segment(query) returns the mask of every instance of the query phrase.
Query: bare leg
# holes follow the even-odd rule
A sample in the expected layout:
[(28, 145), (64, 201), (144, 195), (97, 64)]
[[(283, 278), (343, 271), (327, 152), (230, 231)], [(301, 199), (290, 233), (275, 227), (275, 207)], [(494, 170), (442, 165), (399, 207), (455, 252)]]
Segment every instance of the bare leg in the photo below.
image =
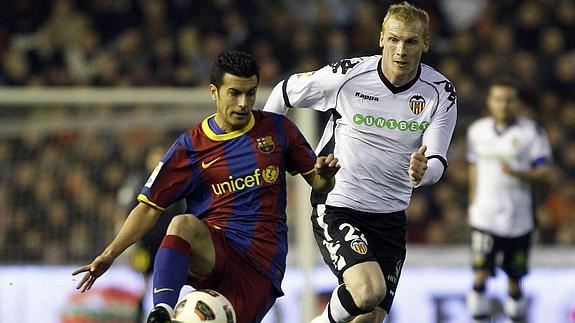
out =
[(352, 322), (353, 323), (382, 323), (385, 318), (387, 314), (385, 310), (383, 308), (377, 307), (372, 312), (367, 314), (361, 315), (355, 318)]
[(385, 297), (387, 289), (384, 276), (378, 263), (373, 261), (358, 264), (351, 267), (346, 270), (343, 275), (343, 278), (347, 288), (352, 296), (356, 305), (363, 310), (370, 310), (375, 308)]

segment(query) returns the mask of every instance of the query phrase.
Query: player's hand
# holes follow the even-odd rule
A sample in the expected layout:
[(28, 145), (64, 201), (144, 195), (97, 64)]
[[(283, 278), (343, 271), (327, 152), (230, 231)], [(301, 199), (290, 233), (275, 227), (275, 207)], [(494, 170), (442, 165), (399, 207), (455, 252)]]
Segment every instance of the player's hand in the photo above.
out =
[(513, 171), (514, 171), (513, 169), (508, 162), (501, 161), (501, 168), (503, 172), (504, 173), (509, 175), (513, 175), (514, 174)]
[(80, 273), (85, 272), (85, 273), (81, 280), (78, 284), (76, 288), (81, 290), (82, 293), (90, 289), (98, 277), (102, 275), (109, 269), (112, 264), (114, 259), (110, 256), (100, 255), (91, 262), (93, 263), (80, 267), (73, 272), (72, 271), (72, 275), (76, 275)]
[(427, 168), (427, 159), (425, 156), (425, 152), (427, 148), (427, 145), (422, 145), (417, 151), (411, 154), (409, 167), (408, 172), (410, 180), (415, 183), (419, 184), (424, 175)]
[(318, 157), (314, 166), (316, 174), (323, 178), (330, 178), (334, 177), (337, 172), (339, 171), (340, 167), (338, 163), (338, 159), (334, 157), (334, 155), (330, 153), (328, 156), (322, 156)]

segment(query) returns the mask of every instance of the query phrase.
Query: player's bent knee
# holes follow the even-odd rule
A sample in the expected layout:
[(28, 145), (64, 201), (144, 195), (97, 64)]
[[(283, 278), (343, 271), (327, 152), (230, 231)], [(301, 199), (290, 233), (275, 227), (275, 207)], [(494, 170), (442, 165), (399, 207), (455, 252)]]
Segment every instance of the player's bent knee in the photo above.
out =
[(204, 224), (197, 218), (193, 216), (183, 214), (175, 216), (171, 221), (168, 227), (166, 234), (171, 235), (176, 235), (181, 237), (188, 241), (200, 238), (205, 234), (207, 230)]
[(343, 275), (346, 286), (350, 293), (357, 307), (364, 311), (370, 312), (378, 305), (382, 302), (385, 297), (387, 292), (387, 288), (385, 280), (378, 263), (374, 262), (366, 262), (351, 267), (346, 270)]
[(371, 283), (364, 281), (358, 284), (354, 284), (350, 291), (354, 300), (354, 303), (361, 309), (366, 311), (370, 311), (374, 309), (382, 302), (386, 295), (387, 289), (384, 281), (382, 285), (381, 283)]

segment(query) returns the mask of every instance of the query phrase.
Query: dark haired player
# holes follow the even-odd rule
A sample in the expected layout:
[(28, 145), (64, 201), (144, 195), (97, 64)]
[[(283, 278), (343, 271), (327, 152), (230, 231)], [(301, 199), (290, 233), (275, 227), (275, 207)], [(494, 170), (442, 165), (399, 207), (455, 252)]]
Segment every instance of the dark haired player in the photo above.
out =
[(77, 287), (85, 291), (109, 268), (115, 258), (152, 227), (162, 212), (171, 204), (183, 198), (187, 202), (186, 214), (175, 216), (171, 222), (155, 259), (153, 283), (154, 308), (148, 318), (148, 322), (169, 322), (183, 285), (188, 283), (197, 288), (208, 288), (218, 291), (228, 298), (234, 307), (238, 322), (259, 322), (282, 292), (280, 284), (285, 272), (287, 250), (286, 197), (286, 173), (295, 174), (300, 173), (315, 191), (327, 192), (333, 187), (335, 174), (340, 167), (333, 155), (318, 158), (294, 124), (284, 116), (261, 111), (253, 111), (259, 78), (259, 67), (252, 57), (242, 52), (228, 51), (219, 56), (212, 67), (210, 93), (216, 104), (216, 113), (181, 135), (163, 157), (151, 175), (138, 198), (140, 202), (130, 214), (116, 238), (92, 263), (79, 268), (73, 274), (87, 272)]

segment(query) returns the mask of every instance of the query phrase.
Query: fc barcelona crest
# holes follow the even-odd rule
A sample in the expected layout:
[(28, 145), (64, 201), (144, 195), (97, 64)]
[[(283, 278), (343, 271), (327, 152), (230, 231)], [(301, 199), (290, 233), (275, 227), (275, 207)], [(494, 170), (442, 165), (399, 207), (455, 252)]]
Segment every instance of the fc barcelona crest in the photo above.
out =
[(420, 95), (415, 95), (410, 98), (409, 102), (409, 106), (411, 110), (414, 114), (418, 115), (425, 109), (426, 103), (424, 98)]
[(275, 144), (273, 140), (272, 136), (264, 136), (266, 137), (258, 138), (256, 139), (257, 145), (258, 150), (263, 153), (269, 153), (273, 152), (275, 148)]

